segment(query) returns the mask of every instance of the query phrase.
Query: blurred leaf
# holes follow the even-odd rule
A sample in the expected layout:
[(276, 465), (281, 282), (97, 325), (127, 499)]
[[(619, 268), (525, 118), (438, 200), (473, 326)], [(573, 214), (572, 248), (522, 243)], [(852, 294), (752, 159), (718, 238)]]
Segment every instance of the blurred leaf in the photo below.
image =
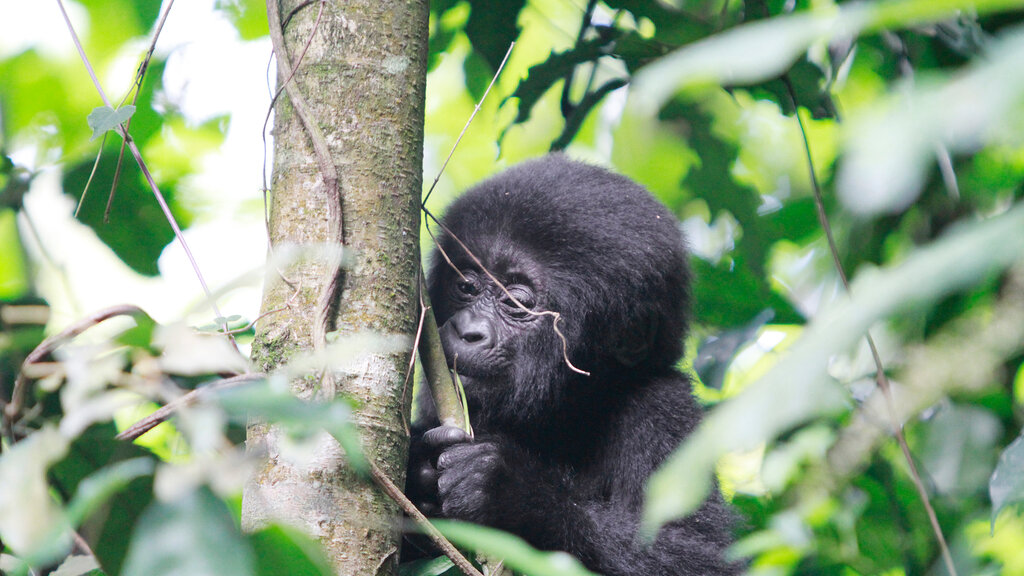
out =
[(124, 45), (127, 41), (148, 33), (157, 18), (162, 0), (80, 0), (76, 2), (87, 9), (89, 17), (88, 33), (85, 39), (95, 66), (101, 59), (114, 56)]
[(159, 359), (162, 372), (190, 376), (198, 376), (210, 374), (231, 373), (239, 374), (248, 371), (248, 362), (225, 336), (201, 333), (182, 323), (156, 326), (152, 342), (153, 346), (162, 351)]
[(130, 119), (137, 108), (133, 105), (125, 105), (115, 110), (107, 106), (96, 107), (87, 117), (87, 121), (93, 132), (91, 139), (92, 141), (109, 131), (114, 130), (119, 126)]
[(462, 573), (446, 555), (431, 559), (423, 559), (400, 564), (399, 569), (399, 576), (460, 576)]
[(1024, 125), (1020, 104), (1024, 91), (1024, 76), (1018, 72), (1024, 68), (1024, 28), (1017, 28), (990, 46), (985, 59), (950, 80), (937, 85), (924, 85), (900, 96), (894, 96), (861, 117), (852, 117), (847, 125), (848, 153), (837, 176), (838, 195), (851, 210), (864, 214), (902, 211), (918, 197), (939, 145), (944, 146), (952, 153), (968, 152), (990, 141), (1020, 141), (1020, 130)]
[(935, 301), (945, 295), (965, 288), (1019, 260), (1024, 251), (1024, 204), (1004, 214), (984, 221), (961, 226), (933, 244), (918, 250), (898, 266), (859, 274), (852, 287), (853, 297), (824, 312), (809, 325), (800, 339), (766, 376), (744, 389), (741, 393), (713, 409), (699, 427), (650, 480), (643, 522), (644, 530), (650, 534), (664, 523), (686, 515), (700, 505), (710, 490), (715, 462), (726, 452), (751, 449), (812, 418), (840, 411), (849, 405), (846, 393), (826, 377), (827, 362), (832, 355), (849, 351), (874, 323), (902, 310), (913, 309)]
[[(653, 110), (659, 108), (678, 91), (691, 86), (716, 84), (727, 85), (756, 84), (778, 76), (785, 72), (813, 42), (843, 32), (853, 32), (856, 28), (843, 29), (839, 24), (846, 24), (833, 12), (829, 14), (805, 13), (755, 22), (725, 31), (683, 48), (651, 64), (636, 75), (635, 82), (636, 100), (640, 105)], [(849, 10), (850, 20), (855, 16), (863, 23), (863, 17), (859, 11)]]
[(29, 288), (29, 280), (25, 257), (17, 225), (17, 213), (13, 210), (0, 207), (0, 246), (4, 247), (0, 252), (0, 300), (10, 301), (25, 295)]
[(134, 479), (152, 474), (154, 470), (153, 459), (146, 457), (132, 459), (121, 461), (98, 470), (79, 483), (75, 496), (68, 505), (67, 510), (68, 517), (73, 524), (77, 525), (83, 521), (116, 493), (123, 491)]
[(71, 543), (70, 526), (63, 512), (50, 493), (45, 474), (50, 465), (64, 456), (68, 449), (68, 443), (53, 426), (47, 426), (7, 449), (0, 457), (0, 539), (14, 554), (45, 563), (54, 561)]
[(117, 337), (117, 341), (123, 344), (134, 348), (149, 349), (152, 343), (154, 332), (158, 325), (155, 321), (145, 313), (141, 313), (131, 317), (134, 323), (133, 326), (120, 333)]
[(564, 552), (543, 552), (537, 550), (517, 536), (491, 528), (472, 524), (443, 520), (432, 521), (444, 536), (459, 546), (469, 548), (495, 558), (501, 558), (506, 566), (532, 576), (597, 576), (586, 569), (575, 558)]
[[(95, 105), (98, 99), (94, 95), (94, 88), (86, 75), (72, 73), (80, 71), (80, 63), (76, 62), (74, 67), (59, 65), (36, 51), (30, 50), (9, 58), (0, 58), (0, 75), (4, 80), (0, 85), (0, 100), (3, 104), (4, 114), (3, 135), (7, 137), (32, 131), (36, 144), (48, 148), (77, 149), (84, 144), (89, 134), (87, 124), (82, 120)], [(52, 134), (39, 131), (43, 127), (51, 127)]]
[(916, 452), (921, 460), (937, 492), (952, 497), (963, 498), (982, 491), (986, 485), (996, 457), (996, 443), (1002, 440), (1003, 428), (998, 418), (989, 411), (979, 407), (952, 404), (944, 407), (927, 422), (925, 439)]
[(122, 576), (251, 576), (254, 572), (253, 550), (239, 532), (227, 506), (207, 489), (200, 488), (173, 502), (154, 502), (142, 515), (132, 534)]
[(214, 8), (224, 13), (237, 30), (241, 39), (248, 41), (258, 39), (269, 34), (265, 0), (217, 0), (214, 4)]
[(368, 467), (361, 447), (358, 431), (351, 421), (351, 408), (344, 398), (338, 398), (330, 402), (306, 401), (291, 395), (286, 383), (279, 379), (272, 379), (263, 383), (219, 391), (217, 395), (219, 403), (235, 421), (246, 423), (255, 417), (286, 427), (292, 434), (314, 434), (323, 429), (336, 439), (345, 451), (351, 466), (361, 473), (367, 473)]
[(1024, 5), (1022, 0), (900, 0), (880, 3), (848, 3), (837, 9), (832, 6), (818, 10), (752, 22), (720, 33), (685, 47), (647, 67), (636, 77), (637, 102), (651, 109), (659, 109), (675, 92), (691, 86), (712, 84), (727, 85), (746, 85), (760, 83), (783, 74), (813, 43), (838, 37), (854, 37), (862, 31), (877, 31), (947, 18), (962, 10), (980, 14)]
[[(67, 456), (51, 468), (50, 476), (54, 489), (68, 502), (74, 493), (77, 498), (83, 498), (94, 488), (88, 488), (87, 482), (97, 482), (96, 478), (104, 478), (103, 483), (93, 485), (109, 489), (114, 487), (106, 482), (122, 482), (117, 487), (118, 497), (106, 500), (97, 513), (89, 513), (79, 529), (80, 534), (84, 537), (108, 574), (119, 574), (127, 551), (128, 540), (136, 521), (152, 499), (152, 475), (136, 474), (145, 464), (131, 464), (124, 468), (120, 468), (122, 462), (140, 462), (152, 458), (146, 451), (131, 443), (115, 440), (117, 431), (111, 422), (90, 427), (72, 443)], [(101, 470), (114, 470), (104, 474)], [(80, 500), (79, 507), (87, 501)]]
[(247, 536), (255, 554), (258, 576), (331, 576), (333, 571), (320, 546), (314, 539), (294, 529), (274, 525)]
[(76, 555), (71, 555), (54, 571), (47, 576), (107, 576), (100, 569), (95, 559), (91, 556)]
[(993, 529), (1000, 513), (1006, 506), (1018, 504), (1024, 500), (1024, 436), (1018, 436), (1000, 455), (998, 463), (989, 483), (989, 493), (992, 504), (992, 509), (990, 522)]

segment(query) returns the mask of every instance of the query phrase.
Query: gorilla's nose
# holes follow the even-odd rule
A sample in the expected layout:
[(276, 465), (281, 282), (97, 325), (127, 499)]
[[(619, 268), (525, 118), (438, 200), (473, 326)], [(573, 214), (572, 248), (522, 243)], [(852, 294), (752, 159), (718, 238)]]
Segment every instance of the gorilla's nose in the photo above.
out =
[(470, 310), (460, 310), (449, 321), (461, 344), (471, 349), (486, 350), (494, 346), (496, 338), (492, 324), (482, 315), (474, 313)]

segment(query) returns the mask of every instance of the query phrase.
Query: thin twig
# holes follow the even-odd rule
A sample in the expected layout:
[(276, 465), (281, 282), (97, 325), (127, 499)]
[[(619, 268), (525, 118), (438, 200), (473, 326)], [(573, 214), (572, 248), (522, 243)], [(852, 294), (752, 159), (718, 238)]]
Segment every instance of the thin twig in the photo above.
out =
[(373, 479), (403, 510), (448, 558), (467, 576), (483, 576), (454, 545), (443, 536), (405, 495), (402, 491), (374, 462), (369, 461), (370, 469)]
[[(116, 130), (128, 144), (133, 156), (138, 164), (177, 240), (180, 244), (195, 273), (214, 314), (219, 318), (225, 317), (220, 311), (189, 247), (183, 236), (182, 232), (165, 199), (143, 159), (140, 151), (132, 138), (122, 125)], [(102, 87), (80, 40), (70, 20), (62, 0), (56, 0), (60, 9), (74, 44), (86, 69), (92, 80), (95, 88), (106, 106), (113, 108), (112, 104)], [(228, 336), (233, 345), (238, 346), (232, 337)]]
[[(946, 540), (904, 434), (901, 422), (898, 417), (890, 382), (884, 370), (884, 366), (874, 340), (869, 331), (864, 334), (876, 368), (876, 382), (884, 397), (892, 429), (909, 468), (912, 481), (929, 518), (932, 530), (937, 541), (947, 570), (950, 576), (957, 576), (957, 572)], [(804, 123), (800, 115), (795, 91), (788, 76), (783, 76), (783, 81), (787, 89), (802, 136), (813, 191), (813, 195), (819, 221), (825, 233), (832, 259), (845, 291), (851, 293), (850, 286), (841, 261), (824, 206), (822, 193), (813, 162), (812, 152)]]
[(168, 420), (171, 416), (182, 408), (192, 406), (205, 396), (214, 392), (228, 389), (252, 382), (265, 379), (267, 375), (260, 373), (249, 373), (217, 381), (197, 388), (163, 406), (116, 436), (117, 440), (133, 441), (160, 424)]
[[(174, 0), (169, 0), (157, 23), (145, 56), (137, 70), (133, 88), (129, 91), (133, 94), (132, 105), (136, 105), (140, 96), (144, 80), (155, 49), (156, 44), (168, 16), (174, 4)], [(122, 169), (126, 141), (122, 140), (117, 160), (115, 172), (112, 180), (110, 192), (102, 221), (108, 223), (112, 206)], [(130, 131), (132, 117), (125, 122), (125, 131)], [(127, 100), (127, 93), (121, 103)]]
[(487, 88), (481, 98), (476, 104), (474, 109), (452, 147), (445, 161), (423, 199), (421, 204), (425, 207), (426, 203), (429, 198), (462, 139), (476, 115), (480, 110), (490, 91), (498, 78), (506, 63), (516, 43), (512, 41), (502, 61)]

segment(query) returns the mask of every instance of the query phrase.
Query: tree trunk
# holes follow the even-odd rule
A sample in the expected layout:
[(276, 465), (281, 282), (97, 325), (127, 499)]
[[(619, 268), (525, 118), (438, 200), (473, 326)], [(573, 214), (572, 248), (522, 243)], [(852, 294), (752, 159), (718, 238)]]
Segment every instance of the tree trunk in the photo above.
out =
[[(379, 344), (333, 377), (338, 391), (360, 403), (353, 416), (361, 432), (365, 454), (399, 485), (403, 485), (407, 452), (408, 392), (403, 385), (416, 326), (419, 210), (428, 19), (428, 0), (327, 2), (317, 24), (319, 2), (310, 3), (288, 19), (301, 0), (279, 0), (280, 16), (286, 21), (285, 40), (289, 60), (297, 69), (291, 81), (304, 98), (309, 114), (322, 133), (337, 171), (342, 210), (346, 267), (341, 298), (333, 322), (342, 345), (349, 334), (401, 335), (409, 342), (398, 351)], [(248, 432), (248, 448), (268, 458), (246, 488), (243, 504), (243, 526), (250, 530), (275, 520), (302, 528), (322, 541), (338, 574), (353, 575), (395, 574), (398, 560), (398, 507), (378, 489), (353, 473), (336, 441), (324, 434), (311, 461), (297, 464), (281, 457), (283, 436), (272, 422), (252, 424)], [(273, 245), (315, 246), (332, 240), (328, 189), (310, 137), (297, 116), (295, 103), (282, 93), (276, 109), (270, 235)], [(282, 282), (273, 268), (269, 272), (261, 311), (276, 311), (259, 324), (252, 352), (254, 363), (265, 372), (273, 371), (301, 352), (313, 350), (321, 289), (333, 274), (320, 258), (306, 258), (283, 271), (292, 285)], [(293, 391), (303, 399), (318, 396), (320, 379), (311, 375), (293, 382)], [(311, 34), (313, 42), (298, 61)]]

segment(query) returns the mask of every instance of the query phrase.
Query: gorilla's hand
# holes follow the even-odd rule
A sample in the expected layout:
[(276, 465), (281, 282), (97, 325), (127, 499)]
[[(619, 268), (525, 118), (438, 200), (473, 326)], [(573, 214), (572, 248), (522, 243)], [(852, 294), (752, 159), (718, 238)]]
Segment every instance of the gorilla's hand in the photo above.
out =
[(427, 516), (439, 516), (442, 511), (438, 490), (439, 472), (436, 465), (440, 455), (448, 448), (454, 445), (471, 442), (471, 438), (459, 428), (448, 426), (441, 426), (426, 431), (418, 436), (414, 434), (411, 442), (406, 492), (412, 502)]
[(445, 517), (492, 525), (497, 519), (494, 510), (502, 503), (498, 500), (501, 486), (507, 483), (509, 471), (499, 443), (492, 441), (482, 440), (473, 442), (455, 444), (442, 451), (437, 462), (437, 488), (442, 512)]

